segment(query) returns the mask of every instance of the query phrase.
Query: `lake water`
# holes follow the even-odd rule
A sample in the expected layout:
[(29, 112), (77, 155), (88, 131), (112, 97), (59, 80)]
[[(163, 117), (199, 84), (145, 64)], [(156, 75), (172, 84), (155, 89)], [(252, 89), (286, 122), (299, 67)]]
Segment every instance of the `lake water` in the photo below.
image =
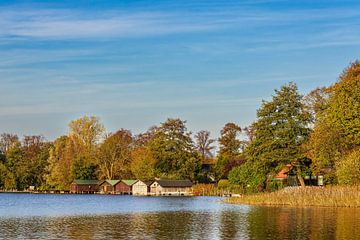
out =
[(75, 195), (13, 194), (1, 193), (0, 198), (0, 239), (360, 239), (360, 209), (348, 208), (303, 208), (263, 207), (240, 205), (231, 205), (222, 203), (222, 198), (212, 197), (145, 197), (106, 195)]

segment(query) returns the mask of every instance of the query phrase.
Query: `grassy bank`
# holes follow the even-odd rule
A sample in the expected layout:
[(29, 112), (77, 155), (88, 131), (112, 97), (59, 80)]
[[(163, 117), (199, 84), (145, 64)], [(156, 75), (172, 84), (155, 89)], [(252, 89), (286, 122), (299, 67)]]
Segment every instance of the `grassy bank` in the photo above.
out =
[(283, 189), (275, 192), (267, 193), (262, 193), (250, 195), (244, 195), (240, 197), (233, 197), (226, 200), (226, 202), (236, 204), (266, 205), (307, 206), (341, 207), (360, 207), (360, 185), (355, 186), (338, 186), (316, 187), (306, 187), (302, 188), (300, 187)]

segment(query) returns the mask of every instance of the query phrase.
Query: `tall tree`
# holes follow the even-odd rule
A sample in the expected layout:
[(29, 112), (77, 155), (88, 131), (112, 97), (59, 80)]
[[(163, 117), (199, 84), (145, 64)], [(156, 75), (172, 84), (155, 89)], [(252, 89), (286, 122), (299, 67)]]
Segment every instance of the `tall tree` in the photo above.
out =
[(136, 178), (145, 181), (153, 180), (155, 176), (155, 172), (156, 160), (153, 155), (153, 154), (149, 148), (145, 147), (142, 147), (135, 149), (132, 153), (131, 171)]
[(52, 148), (50, 149), (49, 154), (48, 165), (47, 165), (45, 177), (47, 186), (50, 188), (63, 189), (68, 189), (70, 184), (73, 179), (71, 173), (71, 167), (75, 158), (76, 158), (73, 143), (68, 136), (61, 136), (55, 140)]
[(96, 148), (99, 142), (104, 136), (105, 129), (98, 118), (93, 116), (89, 117), (85, 115), (84, 117), (74, 120), (69, 123), (69, 127), (70, 131), (69, 136), (74, 142), (79, 151), (84, 155), (88, 155), (89, 157), (93, 157), (96, 152)]
[(209, 131), (201, 130), (203, 131), (199, 131), (195, 136), (196, 142), (196, 146), (197, 150), (200, 154), (202, 161), (209, 159), (213, 157), (213, 155), (212, 150), (216, 147), (212, 144), (215, 142), (215, 139), (211, 139), (210, 137), (210, 133)]
[(308, 138), (310, 131), (309, 127), (310, 119), (309, 114), (305, 111), (301, 96), (298, 92), (297, 87), (294, 83), (290, 83), (281, 87), (280, 90), (275, 90), (275, 94), (270, 101), (264, 101), (261, 107), (257, 112), (257, 121), (252, 124), (252, 128), (254, 132), (254, 137), (247, 148), (246, 152), (250, 162), (246, 167), (251, 167), (255, 177), (258, 170), (262, 175), (276, 172), (285, 165), (290, 163), (296, 166), (298, 177), (301, 184), (304, 185), (302, 177), (302, 171), (306, 168), (305, 163), (306, 158), (302, 151), (301, 146)]
[(156, 167), (157, 174), (161, 177), (180, 179), (185, 178), (195, 179), (197, 174), (200, 170), (201, 164), (193, 142), (190, 136), (192, 134), (187, 131), (185, 124), (186, 122), (179, 119), (168, 119), (166, 122), (162, 123), (156, 133), (155, 137), (151, 142), (149, 146), (157, 162)]
[(239, 155), (241, 149), (242, 141), (238, 139), (239, 135), (241, 132), (241, 127), (234, 123), (227, 123), (223, 128), (221, 131), (221, 135), (219, 139), (220, 149), (220, 150), (219, 154), (231, 158), (233, 158)]
[(132, 135), (130, 131), (125, 129), (121, 129), (107, 138), (106, 138), (104, 142), (100, 147), (98, 157), (99, 173), (99, 177), (108, 179), (121, 178), (126, 178), (131, 176), (130, 164), (131, 162), (131, 153), (133, 141)]
[[(357, 149), (360, 149), (360, 62), (356, 61), (343, 71), (337, 82), (326, 90), (328, 97), (324, 109), (316, 115), (316, 120), (314, 129), (311, 135), (310, 141), (305, 146), (308, 155), (313, 161), (313, 168), (315, 173), (318, 173), (322, 168), (327, 167), (341, 171), (340, 169), (346, 169), (351, 170), (353, 161), (356, 157), (358, 153)], [(334, 173), (325, 174), (326, 179), (332, 180)], [(338, 180), (343, 179), (343, 172), (341, 173), (336, 173)], [(354, 173), (348, 172), (348, 176), (357, 175), (356, 169)]]
[(223, 178), (227, 178), (229, 171), (234, 167), (241, 164), (244, 161), (241, 161), (240, 155), (243, 143), (239, 138), (241, 131), (241, 127), (234, 123), (227, 123), (221, 131), (221, 135), (219, 139), (220, 148), (219, 153), (217, 158), (217, 162), (215, 167), (216, 171), (216, 177), (218, 180)]
[(4, 133), (0, 135), (0, 153), (6, 153), (10, 148), (14, 146), (18, 143), (19, 143), (19, 139), (17, 135), (15, 134)]

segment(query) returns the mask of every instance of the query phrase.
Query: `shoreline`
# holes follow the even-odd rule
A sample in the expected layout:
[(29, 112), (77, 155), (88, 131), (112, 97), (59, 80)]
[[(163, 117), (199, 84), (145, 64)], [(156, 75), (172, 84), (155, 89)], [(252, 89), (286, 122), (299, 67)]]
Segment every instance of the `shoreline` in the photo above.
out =
[(300, 187), (283, 189), (273, 192), (269, 192), (247, 195), (243, 195), (239, 197), (231, 197), (223, 201), (229, 204), (240, 204), (257, 206), (282, 207), (324, 207), (339, 208), (337, 207), (346, 208), (360, 208), (360, 185), (355, 186), (339, 186), (317, 187)]

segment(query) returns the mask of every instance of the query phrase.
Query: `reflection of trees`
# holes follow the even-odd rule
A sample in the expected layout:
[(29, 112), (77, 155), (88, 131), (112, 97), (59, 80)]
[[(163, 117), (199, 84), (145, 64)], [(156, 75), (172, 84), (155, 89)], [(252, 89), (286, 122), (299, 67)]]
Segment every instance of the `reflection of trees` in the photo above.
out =
[(360, 239), (360, 209), (344, 208), (342, 208), (337, 210), (336, 221), (337, 219), (336, 230), (336, 239)]
[(221, 239), (236, 239), (239, 231), (240, 231), (242, 226), (244, 226), (245, 225), (241, 222), (243, 218), (240, 217), (240, 214), (234, 211), (225, 211), (220, 214), (220, 231), (219, 235), (221, 236)]
[(250, 239), (352, 239), (356, 236), (359, 236), (360, 232), (357, 227), (360, 223), (360, 209), (330, 208), (292, 208), (270, 207), (253, 207), (249, 213), (248, 218), (248, 234)]
[(234, 210), (225, 210), (217, 212), (155, 212), (101, 216), (88, 216), (57, 218), (43, 218), (39, 217), (29, 218), (0, 219), (0, 239), (92, 239), (359, 239), (360, 233), (360, 209), (348, 208), (289, 208), (267, 207), (251, 207), (249, 212)]

